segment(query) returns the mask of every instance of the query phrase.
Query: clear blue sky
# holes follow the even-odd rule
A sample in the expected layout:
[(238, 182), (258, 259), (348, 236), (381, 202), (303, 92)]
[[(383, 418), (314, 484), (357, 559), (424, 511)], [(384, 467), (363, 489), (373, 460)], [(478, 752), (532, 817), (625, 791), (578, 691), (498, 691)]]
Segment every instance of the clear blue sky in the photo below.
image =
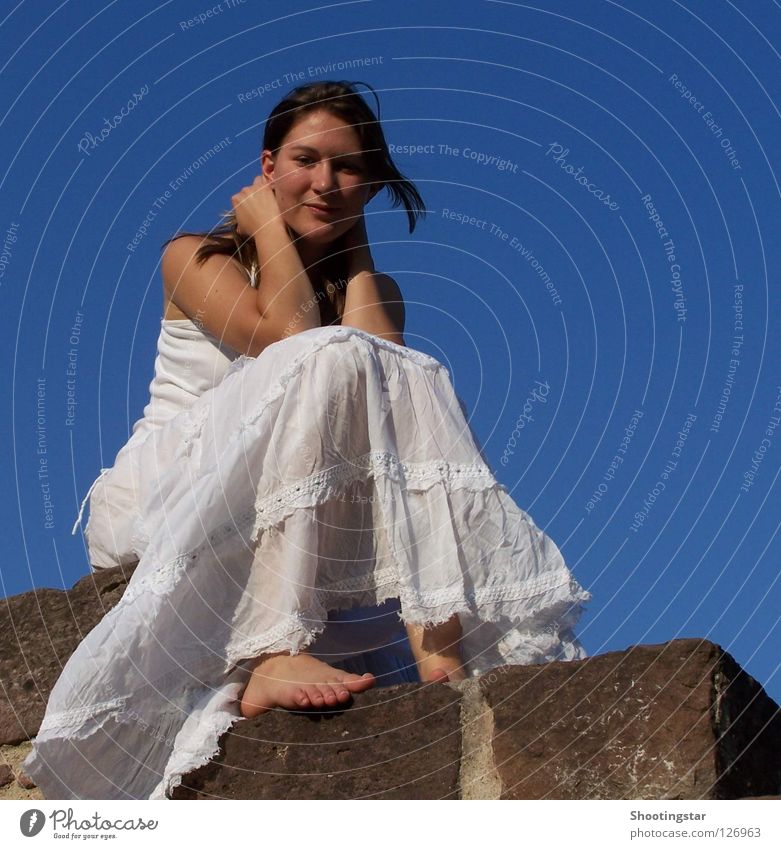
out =
[(20, 2), (3, 18), (0, 281), (2, 299), (4, 551), (0, 564), (3, 595), (43, 586), (68, 587), (89, 571), (83, 537), (69, 535), (81, 498), (101, 467), (110, 466), (147, 401), (161, 313), (160, 243), (180, 228), (208, 228), (256, 173), (264, 120), (280, 95), (299, 82), (330, 78), (368, 81), (378, 90), (388, 143), (423, 147), (416, 153), (398, 152), (396, 163), (418, 186), (431, 212), (413, 235), (384, 193), (367, 208), (376, 265), (399, 280), (408, 306), (407, 342), (445, 361), (498, 477), (561, 548), (570, 567), (594, 596), (578, 632), (590, 654), (683, 637), (706, 637), (727, 649), (778, 700), (781, 694), (776, 647), (781, 641), (778, 523), (781, 415), (778, 317), (780, 89), (781, 12), (770, 0), (755, 2), (502, 2), (434, 3), (346, 2), (311, 9), (306, 2), (47, 2)]

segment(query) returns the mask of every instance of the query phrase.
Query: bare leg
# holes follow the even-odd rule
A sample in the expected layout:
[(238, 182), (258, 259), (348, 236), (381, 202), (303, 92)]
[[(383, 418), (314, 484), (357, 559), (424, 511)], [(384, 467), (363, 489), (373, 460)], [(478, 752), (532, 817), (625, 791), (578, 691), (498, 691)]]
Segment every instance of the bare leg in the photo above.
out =
[(447, 622), (433, 627), (425, 627), (409, 623), (405, 625), (410, 645), (421, 680), (425, 682), (448, 681), (460, 681), (466, 678), (460, 651), (461, 627), (458, 615), (454, 614)]
[(265, 655), (258, 658), (250, 679), (241, 697), (241, 714), (246, 718), (251, 718), (275, 707), (291, 709), (334, 707), (349, 700), (351, 693), (361, 692), (370, 688), (377, 682), (370, 672), (361, 676), (343, 671), (317, 659), (305, 649), (298, 654), (281, 653)]

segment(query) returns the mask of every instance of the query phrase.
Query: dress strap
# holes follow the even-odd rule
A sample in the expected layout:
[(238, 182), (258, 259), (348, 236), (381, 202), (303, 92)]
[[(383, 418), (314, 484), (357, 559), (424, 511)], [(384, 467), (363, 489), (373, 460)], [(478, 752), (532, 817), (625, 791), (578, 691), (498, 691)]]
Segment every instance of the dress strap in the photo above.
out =
[(112, 469), (110, 468), (102, 468), (100, 473), (96, 479), (92, 483), (83, 500), (75, 523), (72, 530), (71, 535), (74, 535), (78, 526), (80, 525), (85, 504), (89, 498), (95, 486), (104, 475)]

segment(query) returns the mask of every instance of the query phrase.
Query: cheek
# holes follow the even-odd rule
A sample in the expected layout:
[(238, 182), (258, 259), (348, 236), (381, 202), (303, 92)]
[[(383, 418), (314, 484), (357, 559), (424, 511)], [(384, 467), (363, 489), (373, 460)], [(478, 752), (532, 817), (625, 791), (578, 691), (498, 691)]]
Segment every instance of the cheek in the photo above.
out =
[(300, 202), (302, 196), (306, 189), (305, 182), (306, 184), (305, 176), (299, 171), (293, 171), (279, 177), (276, 186), (277, 197), (281, 201), (285, 208), (289, 208)]

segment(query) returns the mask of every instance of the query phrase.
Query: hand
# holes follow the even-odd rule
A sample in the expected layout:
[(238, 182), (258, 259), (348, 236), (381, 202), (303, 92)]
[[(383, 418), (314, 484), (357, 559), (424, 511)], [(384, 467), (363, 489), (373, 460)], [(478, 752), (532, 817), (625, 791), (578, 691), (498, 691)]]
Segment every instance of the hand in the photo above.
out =
[(262, 172), (255, 179), (251, 185), (243, 188), (236, 194), (232, 196), (231, 201), (235, 211), (238, 231), (248, 236), (252, 237), (270, 222), (281, 218), (281, 213), (271, 182)]
[(346, 253), (347, 273), (348, 281), (362, 272), (374, 273), (375, 269), (373, 259), (371, 254), (365, 222), (365, 217), (362, 212), (357, 221), (343, 236)]

